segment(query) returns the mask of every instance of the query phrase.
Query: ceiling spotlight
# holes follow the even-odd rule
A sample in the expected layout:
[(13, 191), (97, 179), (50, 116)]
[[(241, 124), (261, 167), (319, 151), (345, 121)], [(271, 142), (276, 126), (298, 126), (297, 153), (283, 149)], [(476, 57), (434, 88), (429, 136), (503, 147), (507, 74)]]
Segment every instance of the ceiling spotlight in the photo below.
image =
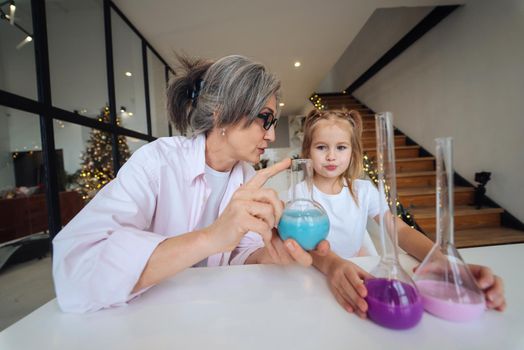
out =
[(301, 62), (297, 61), (294, 63), (294, 67), (298, 68), (299, 67), (301, 66)]
[(10, 9), (10, 13), (9, 18), (11, 26), (12, 25), (14, 25), (15, 15), (16, 10), (16, 6), (14, 2), (15, 1), (11, 1), (9, 8)]
[(19, 43), (16, 47), (17, 50), (21, 48), (28, 43), (32, 41), (32, 37), (28, 35), (24, 40)]
[(281, 107), (285, 106), (285, 103), (281, 102), (279, 104), (280, 108)]
[(128, 71), (129, 72), (125, 72), (125, 75), (129, 77), (133, 76), (132, 75), (132, 73)]

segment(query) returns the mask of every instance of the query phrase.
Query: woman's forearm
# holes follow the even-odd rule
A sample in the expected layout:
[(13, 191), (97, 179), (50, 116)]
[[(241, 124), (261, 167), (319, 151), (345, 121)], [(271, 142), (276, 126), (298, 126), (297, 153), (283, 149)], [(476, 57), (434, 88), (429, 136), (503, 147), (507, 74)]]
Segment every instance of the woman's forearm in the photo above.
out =
[(158, 245), (149, 259), (139, 279), (133, 289), (132, 293), (135, 293), (145, 288), (152, 286), (173, 275), (197, 263), (207, 257), (215, 254), (214, 247), (205, 230), (201, 230), (188, 233), (167, 239)]

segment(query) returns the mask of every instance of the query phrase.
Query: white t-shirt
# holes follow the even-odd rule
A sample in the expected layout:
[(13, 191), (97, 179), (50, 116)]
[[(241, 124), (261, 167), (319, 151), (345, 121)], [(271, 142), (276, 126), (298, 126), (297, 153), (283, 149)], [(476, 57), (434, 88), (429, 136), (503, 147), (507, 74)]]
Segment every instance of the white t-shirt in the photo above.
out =
[[(327, 239), (331, 246), (332, 251), (343, 258), (347, 259), (356, 256), (360, 249), (364, 247), (370, 255), (378, 255), (376, 250), (366, 229), (367, 218), (373, 218), (380, 213), (379, 200), (379, 195), (378, 191), (370, 181), (357, 179), (353, 182), (355, 192), (358, 199), (358, 206), (355, 202), (349, 191), (348, 187), (344, 187), (340, 193), (332, 195), (323, 193), (313, 185), (313, 199), (320, 204), (327, 212), (330, 222), (330, 230)], [(304, 181), (297, 185), (297, 193), (301, 193), (306, 190), (306, 185)], [(291, 198), (290, 192), (281, 195), (285, 201)], [(386, 200), (382, 200), (382, 205), (387, 208)]]
[[(217, 218), (219, 214), (219, 207), (227, 187), (229, 177), (231, 172), (220, 172), (213, 169), (206, 164), (204, 177), (207, 184), (211, 190), (206, 202), (203, 214), (196, 228), (197, 229), (205, 228), (213, 223)], [(194, 265), (194, 267), (203, 267), (207, 266), (207, 258)]]

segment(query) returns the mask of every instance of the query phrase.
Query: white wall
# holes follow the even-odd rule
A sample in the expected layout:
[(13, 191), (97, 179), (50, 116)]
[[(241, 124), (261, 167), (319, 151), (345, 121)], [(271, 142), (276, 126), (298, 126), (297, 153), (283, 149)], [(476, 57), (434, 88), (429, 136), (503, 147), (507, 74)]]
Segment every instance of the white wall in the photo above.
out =
[(396, 8), (377, 9), (374, 12), (327, 75), (320, 84), (316, 91), (321, 92), (331, 92), (342, 91), (353, 82), (396, 43), (433, 9), (433, 7), (402, 7)]
[(457, 10), (428, 33), (356, 92), (355, 96), (375, 110), (391, 110), (395, 116), (395, 125), (428, 150), (434, 151), (434, 138), (441, 136), (453, 136), (454, 140), (455, 171), (474, 184), (474, 173), (483, 170), (492, 172), (492, 179), (487, 186), (487, 195), (524, 222), (524, 186), (521, 181), (524, 170), (524, 158), (522, 136), (524, 129), (524, 44), (524, 2), (520, 0), (503, 0), (499, 1), (477, 0), (470, 1), (462, 8)]

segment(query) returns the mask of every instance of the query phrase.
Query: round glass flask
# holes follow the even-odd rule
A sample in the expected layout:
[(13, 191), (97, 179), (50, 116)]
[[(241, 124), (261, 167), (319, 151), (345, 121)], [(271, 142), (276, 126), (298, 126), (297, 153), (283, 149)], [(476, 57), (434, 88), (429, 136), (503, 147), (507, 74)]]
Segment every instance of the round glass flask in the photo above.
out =
[(315, 248), (319, 242), (325, 239), (329, 232), (329, 219), (327, 214), (320, 204), (313, 200), (312, 194), (313, 186), (313, 168), (311, 159), (293, 159), (289, 173), (290, 186), (289, 189), (291, 200), (287, 202), (283, 213), (278, 225), (279, 234), (283, 240), (290, 238), (294, 239), (304, 250), (311, 250)]
[(436, 242), (415, 273), (414, 279), (422, 297), (424, 308), (430, 313), (436, 316), (447, 320), (461, 322), (475, 319), (481, 316), (485, 309), (484, 294), (477, 285), (471, 272), (454, 245), (454, 205), (453, 196), (454, 192), (453, 185), (453, 138), (436, 138), (436, 162), (437, 166), (436, 199), (437, 220), (436, 233)]

